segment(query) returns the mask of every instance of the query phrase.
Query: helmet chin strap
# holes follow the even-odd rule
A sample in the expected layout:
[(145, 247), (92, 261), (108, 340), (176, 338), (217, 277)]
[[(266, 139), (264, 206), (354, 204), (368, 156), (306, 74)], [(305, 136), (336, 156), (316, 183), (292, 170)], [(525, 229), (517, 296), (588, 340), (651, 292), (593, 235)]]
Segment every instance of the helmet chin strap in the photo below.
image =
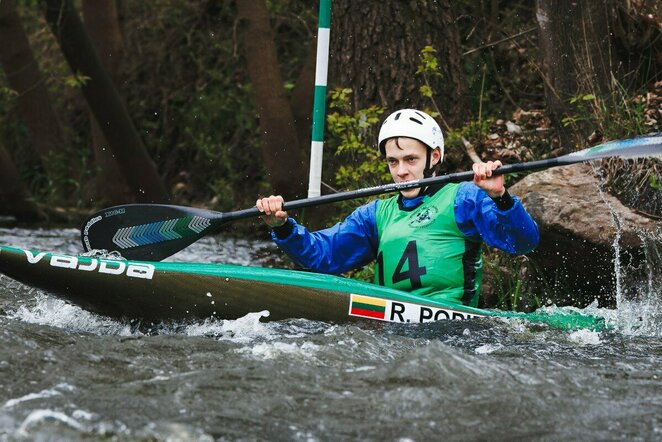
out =
[[(427, 150), (426, 163), (425, 168), (423, 172), (423, 178), (429, 178), (433, 176), (435, 167), (437, 165), (431, 165), (432, 149), (428, 148)], [(429, 187), (419, 188), (417, 196), (424, 195), (428, 188)]]
[(434, 168), (434, 166), (431, 166), (431, 163), (432, 149), (428, 148), (427, 151), (427, 155), (425, 168), (423, 174), (424, 178), (429, 178), (433, 176)]

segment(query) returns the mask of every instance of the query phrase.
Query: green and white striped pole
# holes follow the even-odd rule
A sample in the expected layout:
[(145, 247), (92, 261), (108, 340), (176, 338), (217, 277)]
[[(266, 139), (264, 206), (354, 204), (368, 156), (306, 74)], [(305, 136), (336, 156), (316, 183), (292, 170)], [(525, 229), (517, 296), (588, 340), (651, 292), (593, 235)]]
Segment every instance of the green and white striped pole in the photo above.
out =
[(308, 197), (313, 197), (320, 196), (321, 192), (321, 181), (323, 154), (323, 147), (328, 66), (330, 33), (331, 8), (332, 4), (332, 0), (320, 0), (318, 23), (317, 50), (315, 81), (314, 101), (312, 121), (312, 133), (310, 163), (309, 182)]

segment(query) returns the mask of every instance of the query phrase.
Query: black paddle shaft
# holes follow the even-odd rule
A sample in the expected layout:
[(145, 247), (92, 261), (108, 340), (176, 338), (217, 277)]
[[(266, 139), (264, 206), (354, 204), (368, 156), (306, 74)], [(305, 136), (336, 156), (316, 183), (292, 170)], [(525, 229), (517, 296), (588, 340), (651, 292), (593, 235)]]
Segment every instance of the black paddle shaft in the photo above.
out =
[[(382, 194), (397, 192), (414, 188), (469, 181), (474, 178), (474, 171), (468, 171), (399, 183), (394, 183), (362, 189), (331, 194), (285, 202), (282, 210), (293, 210), (354, 199)], [(541, 170), (560, 165), (560, 158), (555, 158), (502, 166), (492, 172), (493, 176), (522, 172)], [(256, 207), (223, 214), (224, 221), (228, 221), (254, 217), (263, 215)], [(570, 161), (562, 164), (573, 164)], [(582, 162), (578, 160), (573, 162)]]
[[(181, 206), (154, 204), (131, 204), (107, 208), (93, 215), (85, 221), (80, 232), (85, 251), (97, 250), (118, 251), (124, 258), (137, 260), (160, 261), (185, 248), (201, 238), (218, 232), (225, 223), (236, 220), (263, 215), (256, 207), (237, 211), (224, 213), (207, 210)], [(461, 172), (414, 181), (386, 185), (285, 202), (283, 210), (292, 210), (375, 195), (395, 192), (413, 188), (472, 180), (474, 172)], [(555, 164), (558, 159), (550, 159), (530, 163), (507, 165), (493, 171), (495, 175), (548, 168)]]

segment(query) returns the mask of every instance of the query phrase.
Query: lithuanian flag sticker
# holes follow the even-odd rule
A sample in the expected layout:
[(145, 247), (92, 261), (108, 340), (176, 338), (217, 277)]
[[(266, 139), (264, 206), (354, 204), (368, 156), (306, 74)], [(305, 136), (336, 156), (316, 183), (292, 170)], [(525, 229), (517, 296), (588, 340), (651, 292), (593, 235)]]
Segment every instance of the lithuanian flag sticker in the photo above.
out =
[(385, 318), (387, 300), (376, 298), (351, 294), (349, 315), (384, 320)]

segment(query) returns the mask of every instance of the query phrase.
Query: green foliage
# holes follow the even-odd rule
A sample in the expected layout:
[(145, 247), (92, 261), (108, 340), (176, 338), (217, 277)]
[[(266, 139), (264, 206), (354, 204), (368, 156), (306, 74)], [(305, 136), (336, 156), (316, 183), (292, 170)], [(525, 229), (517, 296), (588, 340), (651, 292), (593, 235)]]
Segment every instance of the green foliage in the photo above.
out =
[(63, 82), (66, 86), (74, 88), (79, 88), (85, 85), (91, 78), (80, 73), (81, 72), (76, 72), (75, 74), (66, 76), (62, 79)]
[(419, 87), (419, 92), (423, 97), (431, 99), (435, 105), (437, 115), (431, 115), (434, 117), (439, 115), (439, 109), (434, 102), (434, 98), (433, 96), (434, 92), (429, 80), (432, 77), (442, 77), (442, 74), (439, 68), (439, 63), (436, 55), (437, 51), (434, 47), (429, 45), (420, 50), (420, 63), (417, 67), (416, 73), (423, 77), (425, 84)]
[(18, 92), (8, 87), (4, 86), (0, 88), (0, 101), (6, 101), (11, 100), (17, 97), (18, 96)]
[(427, 85), (424, 85), (419, 88), (419, 91), (423, 97), (430, 98), (434, 97), (433, 96), (433, 91), (431, 87)]
[(49, 172), (48, 176), (42, 167), (20, 169), (21, 177), (35, 200), (53, 207), (58, 206), (85, 207), (87, 198), (85, 184), (93, 178), (95, 171), (88, 163), (89, 157), (84, 155), (77, 157), (75, 152), (68, 148), (61, 152), (51, 152), (46, 160), (49, 166)]
[(344, 188), (357, 188), (381, 184), (390, 178), (385, 162), (376, 146), (374, 129), (380, 121), (380, 117), (384, 112), (384, 108), (377, 106), (372, 106), (366, 109), (361, 109), (353, 113), (349, 111), (349, 100), (352, 93), (351, 89), (338, 88), (330, 92), (330, 99), (329, 108), (334, 110), (327, 115), (328, 144), (335, 148), (336, 155), (340, 158), (341, 163), (336, 172), (335, 176), (336, 184)]
[(16, 99), (18, 96), (18, 92), (11, 88), (4, 85), (5, 81), (4, 72), (0, 71), (0, 142), (11, 148), (11, 144), (6, 142), (9, 140), (24, 141), (27, 137), (27, 133), (18, 116), (16, 110)]
[(589, 105), (594, 103), (596, 100), (596, 96), (592, 94), (586, 94), (570, 98), (568, 102), (575, 106), (576, 113), (564, 117), (561, 122), (566, 127), (575, 125), (580, 122), (585, 121), (590, 121), (592, 115)]
[(346, 276), (352, 279), (368, 282), (375, 282), (375, 263), (373, 262), (357, 270), (348, 273)]
[(562, 124), (579, 132), (595, 131), (600, 134), (606, 139), (614, 139), (631, 137), (648, 132), (645, 116), (646, 103), (642, 100), (634, 102), (623, 86), (614, 81), (612, 93), (601, 95), (595, 91), (574, 96), (568, 100), (573, 112), (562, 119)]
[(90, 80), (88, 77), (70, 71), (50, 30), (46, 24), (40, 2), (23, 0), (16, 2), (16, 8), (51, 99), (51, 104), (58, 115), (65, 138), (66, 144), (61, 152), (53, 152), (43, 162), (47, 164), (51, 174), (47, 176), (44, 165), (32, 146), (32, 141), (18, 111), (17, 93), (9, 87), (5, 76), (0, 74), (0, 140), (11, 154), (23, 181), (36, 201), (52, 207), (57, 206), (79, 207), (87, 204), (88, 199), (89, 184), (96, 174), (95, 168), (90, 164), (91, 152), (89, 138), (88, 110), (80, 93), (80, 87)]
[(524, 290), (524, 283), (529, 273), (536, 271), (534, 263), (527, 256), (513, 256), (496, 249), (484, 247), (483, 260), (484, 269), (483, 286), (492, 290), (490, 295), (496, 299), (488, 303), (490, 307), (494, 307), (502, 310), (523, 311), (530, 311), (542, 306), (542, 301), (540, 296), (534, 293), (529, 293)]
[(648, 178), (648, 183), (651, 188), (657, 191), (658, 191), (662, 190), (662, 183), (658, 178), (658, 177), (654, 175), (650, 175)]
[(493, 118), (488, 118), (480, 121), (473, 120), (458, 128), (453, 128), (444, 134), (445, 138), (445, 143), (449, 145), (462, 145), (462, 138), (469, 139), (479, 139), (489, 132), (489, 128), (493, 121)]
[(420, 63), (417, 67), (416, 74), (422, 77), (424, 84), (419, 87), (419, 92), (421, 96), (428, 99), (433, 106), (435, 110), (427, 109), (422, 109), (435, 118), (441, 118), (445, 129), (447, 130), (448, 126), (443, 119), (440, 108), (438, 106), (434, 97), (435, 92), (431, 84), (430, 79), (436, 77), (442, 78), (442, 74), (439, 68), (439, 63), (436, 55), (437, 51), (433, 46), (428, 45), (421, 49), (419, 53)]
[(439, 64), (438, 60), (436, 56), (437, 50), (433, 46), (429, 45), (420, 50), (420, 64), (418, 65), (416, 73), (419, 74), (424, 74), (438, 76), (442, 76), (442, 75), (439, 69)]

